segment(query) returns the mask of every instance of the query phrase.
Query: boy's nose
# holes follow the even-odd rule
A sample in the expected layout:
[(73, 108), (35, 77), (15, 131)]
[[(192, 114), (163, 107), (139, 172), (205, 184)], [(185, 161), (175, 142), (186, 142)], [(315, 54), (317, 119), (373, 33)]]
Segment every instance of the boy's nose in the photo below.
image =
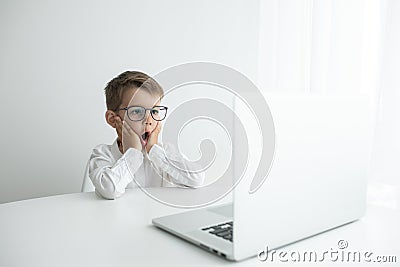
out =
[(150, 112), (147, 113), (146, 111), (145, 120), (145, 124), (147, 125), (151, 125), (153, 120), (152, 116), (151, 116)]

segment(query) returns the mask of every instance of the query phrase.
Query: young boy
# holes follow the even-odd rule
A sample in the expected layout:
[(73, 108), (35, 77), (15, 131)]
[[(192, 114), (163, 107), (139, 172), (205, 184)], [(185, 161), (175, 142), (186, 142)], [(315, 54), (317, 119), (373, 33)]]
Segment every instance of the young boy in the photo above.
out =
[(105, 116), (107, 123), (116, 130), (117, 138), (112, 145), (101, 144), (94, 148), (89, 161), (89, 176), (95, 188), (96, 193), (107, 199), (114, 199), (121, 196), (125, 192), (125, 188), (134, 188), (138, 184), (143, 187), (176, 186), (199, 187), (204, 183), (204, 173), (196, 173), (189, 170), (193, 167), (190, 162), (186, 160), (170, 145), (158, 143), (158, 138), (161, 128), (161, 122), (165, 117), (168, 108), (161, 105), (160, 101), (163, 96), (163, 89), (156, 81), (144, 73), (136, 71), (126, 71), (113, 79), (107, 84), (105, 91), (107, 110)]

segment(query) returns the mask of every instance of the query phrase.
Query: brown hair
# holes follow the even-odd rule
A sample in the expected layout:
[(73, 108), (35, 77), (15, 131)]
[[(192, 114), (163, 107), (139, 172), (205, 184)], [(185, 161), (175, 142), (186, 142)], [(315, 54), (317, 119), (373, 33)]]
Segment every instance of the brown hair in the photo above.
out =
[(144, 73), (137, 71), (126, 71), (109, 81), (104, 90), (105, 92), (107, 109), (110, 110), (116, 111), (119, 107), (122, 101), (122, 96), (124, 92), (128, 89), (135, 88), (139, 88), (143, 89), (153, 95), (158, 95), (162, 98), (164, 93), (162, 87), (152, 78), (148, 75)]

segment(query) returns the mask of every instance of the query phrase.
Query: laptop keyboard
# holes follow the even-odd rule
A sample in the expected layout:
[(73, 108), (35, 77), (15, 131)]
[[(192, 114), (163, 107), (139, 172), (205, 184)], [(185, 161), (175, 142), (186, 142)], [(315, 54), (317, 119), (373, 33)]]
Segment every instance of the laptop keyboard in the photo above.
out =
[(229, 221), (229, 222), (222, 223), (217, 225), (206, 227), (201, 229), (202, 231), (206, 231), (209, 233), (222, 238), (224, 239), (232, 242), (233, 232), (233, 221)]

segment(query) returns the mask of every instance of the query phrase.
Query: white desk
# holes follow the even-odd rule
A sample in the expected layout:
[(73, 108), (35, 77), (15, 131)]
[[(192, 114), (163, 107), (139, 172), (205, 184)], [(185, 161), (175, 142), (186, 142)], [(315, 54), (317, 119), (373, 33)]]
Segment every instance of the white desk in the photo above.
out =
[[(293, 264), (278, 262), (271, 263), (259, 261), (256, 257), (239, 263), (233, 263), (213, 255), (152, 226), (151, 219), (158, 216), (174, 213), (182, 210), (163, 205), (150, 198), (138, 189), (129, 190), (122, 198), (113, 201), (100, 199), (93, 193), (82, 193), (56, 196), (10, 203), (0, 204), (0, 267), (23, 266), (139, 266), (220, 266), (224, 265), (247, 266), (288, 266)], [(370, 207), (366, 215), (362, 220), (288, 246), (282, 249), (291, 250), (328, 250), (332, 247), (337, 248), (338, 239), (346, 239), (353, 250), (368, 250), (381, 255), (397, 255), (397, 264), (388, 263), (384, 266), (398, 266), (400, 261), (400, 215), (398, 210)], [(323, 266), (341, 266), (344, 264), (324, 262)], [(296, 263), (295, 266), (309, 266), (305, 263)], [(366, 264), (354, 263), (351, 266), (362, 266)], [(161, 188), (157, 190), (175, 190), (172, 188)], [(367, 266), (376, 266), (371, 263)]]

